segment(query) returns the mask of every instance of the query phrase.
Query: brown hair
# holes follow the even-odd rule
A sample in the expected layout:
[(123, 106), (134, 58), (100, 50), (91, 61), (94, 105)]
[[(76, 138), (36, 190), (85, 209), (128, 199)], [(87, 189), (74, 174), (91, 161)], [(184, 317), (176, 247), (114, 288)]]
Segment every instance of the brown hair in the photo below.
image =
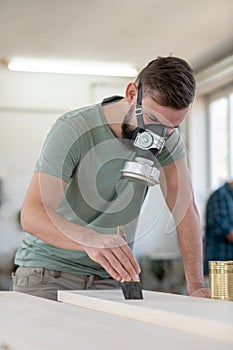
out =
[(168, 57), (158, 57), (149, 63), (139, 74), (135, 82), (141, 81), (143, 96), (150, 95), (152, 99), (162, 106), (167, 106), (176, 109), (182, 109), (188, 107), (193, 102), (195, 95), (196, 84), (195, 82), (193, 69), (191, 67), (186, 61), (180, 58), (170, 56)]

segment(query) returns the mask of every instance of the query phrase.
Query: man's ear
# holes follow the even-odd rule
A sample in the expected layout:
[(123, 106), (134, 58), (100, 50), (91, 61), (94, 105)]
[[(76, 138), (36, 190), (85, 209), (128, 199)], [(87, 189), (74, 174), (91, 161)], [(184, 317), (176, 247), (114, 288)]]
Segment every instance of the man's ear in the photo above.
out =
[(126, 88), (126, 92), (125, 94), (127, 102), (131, 104), (132, 103), (136, 100), (136, 99), (138, 88), (136, 84), (132, 82), (128, 84)]

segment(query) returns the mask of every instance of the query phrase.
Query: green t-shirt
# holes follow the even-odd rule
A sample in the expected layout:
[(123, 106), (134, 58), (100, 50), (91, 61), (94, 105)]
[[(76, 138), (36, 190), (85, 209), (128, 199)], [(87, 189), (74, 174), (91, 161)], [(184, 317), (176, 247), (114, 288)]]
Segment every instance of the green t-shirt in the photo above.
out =
[[(134, 152), (128, 149), (113, 134), (106, 121), (101, 103), (66, 113), (56, 121), (47, 136), (35, 168), (35, 172), (43, 172), (65, 180), (67, 184), (64, 196), (58, 208), (57, 212), (71, 222), (86, 226), (100, 233), (116, 233), (117, 224), (122, 224), (127, 236), (127, 241), (132, 248), (139, 214), (146, 192), (146, 185), (129, 181), (121, 177), (121, 170), (126, 160), (133, 160)], [(25, 237), (16, 254), (15, 263), (22, 266), (41, 267), (72, 273), (85, 274), (96, 274), (102, 277), (108, 277), (108, 273), (98, 264), (91, 260), (85, 252), (63, 249), (50, 245), (30, 234), (25, 233)], [(185, 156), (184, 147), (178, 131), (176, 130), (167, 138), (165, 146), (161, 153), (157, 158), (158, 162), (161, 167)]]

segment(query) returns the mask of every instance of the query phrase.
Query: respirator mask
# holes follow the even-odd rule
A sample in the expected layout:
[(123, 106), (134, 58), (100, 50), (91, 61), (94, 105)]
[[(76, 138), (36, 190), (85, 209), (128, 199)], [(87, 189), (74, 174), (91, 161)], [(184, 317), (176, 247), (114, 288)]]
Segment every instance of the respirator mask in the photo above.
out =
[(150, 124), (144, 125), (143, 117), (142, 102), (142, 84), (139, 80), (138, 89), (137, 102), (135, 112), (137, 118), (137, 122), (138, 126), (133, 132), (132, 136), (135, 153), (135, 157), (133, 161), (126, 161), (124, 167), (121, 171), (122, 173), (122, 177), (131, 181), (140, 182), (145, 184), (149, 186), (153, 186), (159, 183), (160, 172), (155, 165), (156, 161), (156, 157), (162, 150), (164, 146), (166, 138), (167, 126), (159, 123), (157, 124)]

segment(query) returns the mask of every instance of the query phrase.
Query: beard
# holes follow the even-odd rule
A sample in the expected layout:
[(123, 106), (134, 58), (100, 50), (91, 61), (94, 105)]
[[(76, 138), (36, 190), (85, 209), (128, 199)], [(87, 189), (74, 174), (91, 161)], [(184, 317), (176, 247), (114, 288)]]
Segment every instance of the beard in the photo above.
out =
[(134, 150), (134, 140), (133, 135), (135, 130), (135, 126), (132, 125), (133, 115), (135, 107), (136, 106), (132, 105), (129, 110), (127, 114), (125, 116), (124, 120), (122, 124), (122, 136), (121, 141), (128, 149), (133, 150)]

